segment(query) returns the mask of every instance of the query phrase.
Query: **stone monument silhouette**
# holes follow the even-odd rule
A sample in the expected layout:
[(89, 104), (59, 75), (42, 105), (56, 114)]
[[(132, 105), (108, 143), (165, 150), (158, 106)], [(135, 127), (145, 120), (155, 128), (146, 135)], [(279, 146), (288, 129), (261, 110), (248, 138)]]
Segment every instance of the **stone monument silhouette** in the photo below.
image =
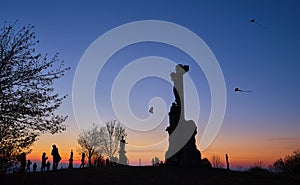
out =
[(119, 164), (126, 165), (128, 165), (128, 160), (126, 155), (124, 154), (126, 153), (125, 148), (126, 141), (123, 135), (121, 140), (120, 141), (119, 159)]
[(185, 120), (184, 109), (184, 90), (183, 77), (185, 73), (189, 71), (189, 66), (187, 65), (178, 64), (176, 67), (176, 71), (170, 74), (171, 79), (174, 83), (173, 92), (176, 100), (172, 104), (169, 114), (169, 125), (166, 129), (169, 135), (169, 147), (165, 155), (166, 163), (168, 165), (201, 165), (201, 152), (197, 149), (196, 144), (195, 136), (197, 133), (197, 128), (195, 122), (192, 120)]

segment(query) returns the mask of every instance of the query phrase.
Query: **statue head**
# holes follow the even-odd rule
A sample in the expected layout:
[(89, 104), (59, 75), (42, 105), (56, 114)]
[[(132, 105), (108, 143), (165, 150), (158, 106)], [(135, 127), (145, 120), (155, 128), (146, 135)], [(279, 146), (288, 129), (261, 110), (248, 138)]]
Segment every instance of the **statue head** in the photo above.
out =
[(176, 73), (182, 73), (183, 74), (189, 71), (189, 65), (178, 64), (177, 66), (176, 64)]

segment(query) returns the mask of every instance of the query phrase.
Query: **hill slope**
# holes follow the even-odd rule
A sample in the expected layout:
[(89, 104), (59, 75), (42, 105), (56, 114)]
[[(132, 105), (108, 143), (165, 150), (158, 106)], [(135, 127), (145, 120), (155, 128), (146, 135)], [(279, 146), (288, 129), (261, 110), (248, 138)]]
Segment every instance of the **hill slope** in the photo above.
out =
[(104, 167), (102, 168), (90, 168), (84, 169), (62, 170), (55, 172), (36, 173), (18, 174), (9, 174), (1, 177), (0, 184), (4, 185), (15, 184), (13, 185), (20, 184), (25, 185), (29, 184), (44, 185), (52, 184), (61, 185), (93, 185), (100, 184), (104, 185), (108, 184), (121, 185), (160, 185), (164, 184), (173, 185), (186, 185), (190, 184), (213, 185), (227, 185), (241, 184), (245, 185), (249, 184), (254, 185), (264, 185), (268, 184), (272, 185), (295, 184), (300, 184), (300, 178), (275, 175), (273, 174), (256, 174), (245, 172), (236, 172), (217, 169), (182, 168), (178, 167)]

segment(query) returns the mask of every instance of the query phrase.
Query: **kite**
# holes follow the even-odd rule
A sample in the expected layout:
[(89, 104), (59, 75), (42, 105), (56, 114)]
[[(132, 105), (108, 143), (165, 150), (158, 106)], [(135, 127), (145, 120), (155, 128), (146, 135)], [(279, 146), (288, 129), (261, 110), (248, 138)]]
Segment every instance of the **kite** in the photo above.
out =
[(246, 90), (242, 90), (238, 88), (235, 88), (234, 91), (237, 92), (251, 92), (253, 91)]
[(259, 26), (266, 29), (268, 27), (266, 27), (260, 23), (255, 20), (257, 19), (251, 19), (250, 22)]
[(152, 106), (149, 110), (149, 113), (153, 114), (153, 108)]

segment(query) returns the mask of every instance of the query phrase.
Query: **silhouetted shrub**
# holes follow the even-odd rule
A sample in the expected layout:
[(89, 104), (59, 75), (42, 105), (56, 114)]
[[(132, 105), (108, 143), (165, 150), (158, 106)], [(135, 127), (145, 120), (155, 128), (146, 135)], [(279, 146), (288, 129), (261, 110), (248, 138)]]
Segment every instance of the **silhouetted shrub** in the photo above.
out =
[(248, 172), (257, 173), (269, 173), (268, 169), (265, 168), (263, 163), (262, 161), (258, 161), (256, 162), (255, 162), (253, 166), (248, 169)]
[(207, 158), (203, 158), (202, 161), (202, 163), (203, 167), (212, 168), (212, 164), (210, 162)]
[(262, 167), (254, 166), (252, 168), (251, 166), (248, 170), (248, 172), (259, 173), (268, 173), (270, 172), (266, 169)]
[(283, 173), (289, 173), (296, 174), (300, 174), (300, 153), (299, 149), (297, 150), (295, 150), (292, 155), (288, 155), (283, 159), (281, 158), (276, 161), (273, 165), (274, 168), (276, 172)]

